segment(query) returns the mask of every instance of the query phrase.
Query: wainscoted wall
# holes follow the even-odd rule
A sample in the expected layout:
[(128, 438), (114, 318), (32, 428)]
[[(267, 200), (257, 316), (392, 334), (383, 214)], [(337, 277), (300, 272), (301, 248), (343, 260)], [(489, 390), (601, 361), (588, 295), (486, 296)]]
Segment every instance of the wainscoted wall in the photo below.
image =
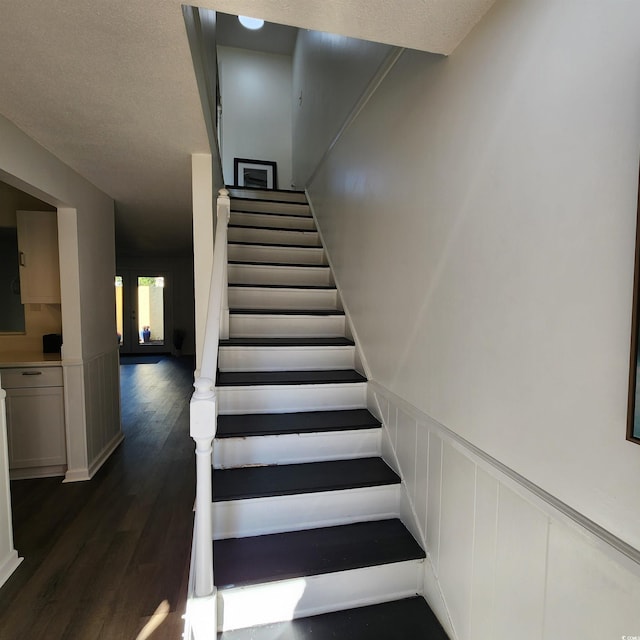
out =
[(634, 29), (640, 18), (640, 4), (618, 0), (605, 5), (574, 0), (500, 0), (448, 59), (406, 50), (324, 160), (308, 189), (341, 294), (372, 377), (488, 454), (640, 550), (640, 447), (625, 440), (640, 135), (640, 85), (637, 81), (640, 42)]
[[(63, 362), (64, 372), (68, 467), (65, 482), (87, 480), (91, 478), (123, 439), (120, 420), (119, 389), (119, 357), (117, 345), (113, 350), (93, 357), (83, 362)], [(76, 394), (73, 390), (82, 390), (82, 394)]]
[(89, 400), (87, 407), (87, 444), (89, 473), (92, 477), (113, 450), (123, 439), (120, 418), (119, 389), (119, 360), (118, 347), (111, 351), (95, 357), (85, 362), (84, 369), (84, 378)]
[(425, 595), (452, 637), (458, 640), (559, 640), (600, 640), (640, 635), (640, 554), (586, 520), (580, 521), (580, 516), (505, 468), (378, 383), (369, 382), (369, 406), (384, 422), (383, 454), (386, 460), (401, 474), (405, 491), (403, 518), (428, 552), (425, 574)]

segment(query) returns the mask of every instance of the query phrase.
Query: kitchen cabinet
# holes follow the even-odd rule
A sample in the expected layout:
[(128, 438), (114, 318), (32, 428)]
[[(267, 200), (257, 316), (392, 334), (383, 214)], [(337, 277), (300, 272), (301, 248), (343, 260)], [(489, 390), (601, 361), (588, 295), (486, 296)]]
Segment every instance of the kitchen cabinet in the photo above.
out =
[(0, 369), (0, 381), (6, 393), (7, 436), (8, 442), (10, 475), (12, 479), (63, 475), (66, 470), (66, 448), (62, 370), (61, 366), (35, 367), (10, 368)]
[(17, 228), (20, 269), (20, 278), (21, 300), (22, 304), (33, 303), (42, 303), (61, 304), (57, 220), (57, 213), (49, 211), (17, 211)]

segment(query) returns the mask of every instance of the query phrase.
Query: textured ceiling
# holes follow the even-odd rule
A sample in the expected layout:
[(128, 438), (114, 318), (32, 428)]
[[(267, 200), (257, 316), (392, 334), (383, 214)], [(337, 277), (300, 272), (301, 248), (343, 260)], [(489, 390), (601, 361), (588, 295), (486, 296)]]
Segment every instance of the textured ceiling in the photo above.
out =
[[(209, 151), (180, 3), (176, 0), (50, 0), (3, 0), (0, 24), (0, 113), (115, 200), (118, 249), (139, 253), (171, 253), (191, 250), (191, 205), (190, 154)], [(494, 0), (404, 0), (400, 5), (390, 0), (203, 0), (197, 5), (233, 14), (247, 14), (277, 23), (331, 32), (439, 53), (450, 53), (488, 9)]]

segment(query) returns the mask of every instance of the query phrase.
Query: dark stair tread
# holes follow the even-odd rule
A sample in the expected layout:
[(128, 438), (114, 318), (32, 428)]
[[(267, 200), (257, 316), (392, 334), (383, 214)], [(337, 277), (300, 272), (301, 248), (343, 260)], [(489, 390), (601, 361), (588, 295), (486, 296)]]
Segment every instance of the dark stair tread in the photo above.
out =
[(252, 347), (306, 347), (325, 346), (329, 347), (334, 346), (354, 346), (354, 341), (343, 337), (312, 337), (308, 338), (302, 337), (298, 338), (294, 337), (277, 337), (273, 338), (237, 338), (223, 339), (219, 341), (219, 347), (241, 347), (245, 346)]
[(262, 308), (233, 308), (229, 310), (231, 314), (249, 314), (272, 315), (309, 315), (322, 316), (345, 315), (344, 310), (334, 309), (284, 309)]
[(249, 186), (233, 184), (225, 184), (225, 189), (229, 190), (242, 190), (259, 192), (263, 193), (267, 191), (276, 195), (279, 193), (285, 193), (301, 195), (305, 195), (305, 191), (298, 189), (288, 189), (278, 188), (268, 189), (264, 187)]
[(263, 436), (302, 433), (313, 433), (378, 428), (382, 425), (367, 409), (320, 411), (308, 412), (218, 415), (216, 438)]
[(448, 640), (447, 636), (435, 615), (422, 597), (417, 596), (410, 598), (307, 617), (285, 622), (275, 623), (218, 633), (218, 640), (406, 640)]
[(228, 283), (228, 287), (251, 288), (283, 289), (314, 290), (336, 290), (336, 286), (331, 284), (321, 285), (282, 284), (251, 283), (232, 283)]
[(330, 269), (329, 265), (308, 263), (291, 263), (273, 262), (247, 261), (231, 260), (227, 263), (231, 265), (250, 266), (286, 267), (299, 268)]
[(219, 589), (329, 573), (425, 558), (424, 552), (399, 519), (390, 519), (251, 537), (216, 540), (214, 547), (215, 584)]
[(380, 458), (367, 458), (280, 465), (260, 466), (214, 470), (213, 477), (214, 501), (220, 501), (332, 491), (396, 484), (400, 482), (399, 476)]
[[(234, 207), (233, 204), (233, 200), (237, 200), (240, 198), (232, 198), (232, 205), (230, 213), (232, 213), (264, 215), (286, 217), (301, 219), (312, 219), (312, 215), (308, 213), (285, 212), (281, 211), (276, 212), (272, 211), (246, 210)], [(259, 199), (245, 199), (245, 201), (273, 204), (289, 204), (305, 206), (305, 203), (293, 202), (279, 202)]]
[(241, 229), (264, 230), (276, 231), (278, 232), (283, 231), (295, 233), (309, 233), (318, 234), (318, 231), (315, 229), (302, 229), (298, 228), (278, 227), (257, 226), (253, 225), (247, 225), (229, 224), (228, 227), (230, 229)]
[(286, 244), (274, 242), (251, 242), (229, 241), (228, 244), (229, 246), (233, 245), (252, 246), (272, 247), (285, 248), (309, 249), (320, 250), (324, 248), (320, 245), (312, 245), (290, 244)]
[(339, 370), (312, 370), (290, 371), (234, 371), (218, 372), (216, 386), (274, 385), (287, 384), (293, 385), (314, 384), (349, 383), (355, 383), (366, 382), (366, 378), (356, 371), (347, 369)]

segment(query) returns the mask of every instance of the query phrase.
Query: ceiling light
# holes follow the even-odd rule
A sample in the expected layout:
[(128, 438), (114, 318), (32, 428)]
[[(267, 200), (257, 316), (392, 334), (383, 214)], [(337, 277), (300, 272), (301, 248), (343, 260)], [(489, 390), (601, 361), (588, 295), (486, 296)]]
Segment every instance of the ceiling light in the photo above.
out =
[(256, 30), (261, 28), (264, 24), (264, 20), (260, 19), (253, 18), (245, 16), (238, 16), (240, 23), (246, 28), (252, 30)]

